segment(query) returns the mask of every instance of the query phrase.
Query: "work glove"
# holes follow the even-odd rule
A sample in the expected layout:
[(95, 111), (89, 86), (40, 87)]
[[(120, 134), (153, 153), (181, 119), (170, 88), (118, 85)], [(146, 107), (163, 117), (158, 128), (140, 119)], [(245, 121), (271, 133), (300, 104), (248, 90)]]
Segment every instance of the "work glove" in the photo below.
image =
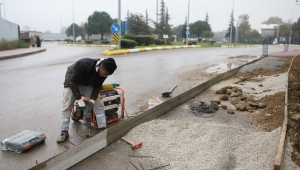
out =
[(79, 107), (83, 108), (84, 106), (85, 108), (85, 104), (83, 100), (84, 99), (82, 99), (76, 100), (77, 103)]

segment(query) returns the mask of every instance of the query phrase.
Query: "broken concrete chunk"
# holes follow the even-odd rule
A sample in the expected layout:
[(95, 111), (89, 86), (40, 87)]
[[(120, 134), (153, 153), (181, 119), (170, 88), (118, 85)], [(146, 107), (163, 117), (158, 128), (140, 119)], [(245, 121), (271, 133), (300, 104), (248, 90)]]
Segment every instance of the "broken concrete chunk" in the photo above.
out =
[(266, 107), (266, 104), (264, 103), (258, 103), (258, 108), (261, 108), (262, 109)]
[(234, 110), (232, 109), (228, 109), (227, 112), (229, 114), (234, 114)]
[(210, 105), (210, 107), (214, 109), (214, 110), (218, 110), (218, 104), (214, 102), (211, 102)]
[(230, 96), (231, 98), (234, 97), (239, 97), (240, 95), (240, 93), (233, 92), (233, 94), (232, 92)]
[(220, 100), (228, 100), (228, 95), (226, 94), (219, 96)]
[(227, 105), (222, 104), (222, 106), (221, 104), (222, 109), (227, 109)]
[(233, 97), (235, 98), (231, 98), (229, 99), (230, 103), (234, 105), (240, 102), (241, 100), (241, 98), (239, 97)]

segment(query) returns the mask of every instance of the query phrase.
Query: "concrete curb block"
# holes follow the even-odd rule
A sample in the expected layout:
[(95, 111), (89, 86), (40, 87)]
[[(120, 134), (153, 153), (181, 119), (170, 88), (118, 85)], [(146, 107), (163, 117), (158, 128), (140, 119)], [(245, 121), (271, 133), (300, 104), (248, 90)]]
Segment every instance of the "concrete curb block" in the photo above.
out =
[(230, 45), (221, 45), (222, 48), (244, 48), (253, 47), (257, 47), (257, 45), (236, 45), (238, 46)]
[(16, 58), (23, 57), (29, 55), (36, 54), (34, 53), (39, 53), (47, 50), (45, 49), (41, 49), (41, 50), (30, 52), (28, 52), (20, 54), (9, 55), (5, 56), (1, 56), (0, 59), (0, 60), (4, 60)]
[(128, 54), (132, 53), (148, 51), (161, 50), (175, 49), (186, 48), (201, 48), (201, 45), (184, 45), (182, 46), (170, 46), (154, 47), (150, 47), (140, 48), (132, 49), (116, 50), (112, 51), (108, 50), (106, 50), (102, 53), (105, 55), (115, 55)]
[(260, 60), (262, 58), (259, 58), (229, 71), (221, 74), (193, 88), (179, 95), (174, 97), (167, 101), (157, 106), (152, 108), (137, 116), (124, 122), (110, 128), (98, 134), (93, 137), (86, 140), (83, 143), (71, 148), (70, 149), (55, 156), (29, 169), (31, 170), (52, 169), (54, 170), (59, 169), (67, 169), (103, 148), (109, 144), (119, 139), (123, 136), (127, 134), (133, 128), (142, 123), (147, 122), (156, 118), (170, 110), (174, 108), (199, 94), (213, 85), (225, 79), (238, 72), (240, 68), (244, 66)]

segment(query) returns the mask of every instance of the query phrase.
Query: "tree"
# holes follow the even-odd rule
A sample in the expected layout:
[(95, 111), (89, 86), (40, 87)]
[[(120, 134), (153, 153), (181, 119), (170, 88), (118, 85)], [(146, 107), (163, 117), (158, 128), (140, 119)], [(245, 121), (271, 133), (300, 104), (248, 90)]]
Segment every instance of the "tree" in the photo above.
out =
[[(79, 27), (75, 22), (74, 26), (75, 34), (75, 38), (82, 35), (83, 32), (83, 28)], [(67, 29), (65, 33), (68, 35), (66, 36), (73, 36), (73, 24), (71, 24)]]
[(208, 13), (206, 13), (205, 22), (209, 23), (207, 22), (209, 22), (209, 18)]
[[(245, 39), (249, 39), (250, 38), (251, 30), (251, 25), (249, 23), (249, 16), (247, 14), (243, 14), (239, 16), (239, 20), (240, 22), (238, 26), (238, 36), (239, 40), (237, 41), (242, 42), (246, 41), (245, 40)], [(235, 35), (234, 33), (233, 35)]]
[(51, 30), (47, 30), (43, 33), (51, 33)]
[(101, 40), (103, 40), (103, 35), (106, 33), (110, 33), (110, 28), (113, 23), (113, 21), (109, 14), (105, 12), (103, 12), (95, 11), (93, 14), (88, 17), (88, 28), (89, 28), (91, 33), (94, 34), (100, 34), (101, 36)]
[(270, 17), (267, 21), (263, 21), (262, 24), (279, 24), (279, 25), (283, 23), (283, 20), (277, 16), (272, 16), (274, 17)]
[(128, 24), (130, 29), (129, 32), (135, 35), (149, 35), (150, 33), (150, 28), (146, 23), (145, 19), (142, 14), (134, 14), (130, 13), (128, 19), (127, 17)]
[[(279, 27), (279, 31), (278, 36), (289, 36), (290, 34), (290, 25), (292, 24), (285, 22), (283, 22)], [(274, 31), (274, 34), (277, 38), (277, 31)]]
[(209, 40), (210, 37), (211, 39), (214, 35), (214, 33), (210, 31), (204, 31), (203, 34), (203, 38), (204, 36), (205, 40)]
[[(297, 21), (298, 22), (293, 23), (292, 29), (294, 33), (295, 36), (296, 34), (296, 40), (295, 41), (297, 41), (297, 44), (300, 44), (300, 16)], [(292, 44), (293, 42), (294, 40), (292, 40)], [(294, 35), (293, 37), (295, 37)]]
[(231, 36), (231, 38), (230, 42), (232, 42), (232, 40), (236, 38), (233, 38), (236, 36), (233, 36), (237, 34), (235, 34), (236, 30), (236, 29), (234, 25), (234, 20), (233, 11), (232, 9), (232, 13), (231, 13), (229, 26), (226, 35), (225, 33), (225, 37), (229, 37), (229, 40)]
[(185, 19), (185, 23), (183, 25), (181, 33), (182, 34), (182, 38), (186, 39), (187, 38), (186, 34), (187, 20), (187, 16)]
[(85, 33), (88, 35), (88, 39), (89, 41), (89, 36), (93, 35), (92, 34), (92, 30), (89, 24), (87, 23), (85, 23), (84, 26)]
[(166, 9), (165, 5), (164, 0), (162, 0), (161, 3), (159, 18), (159, 22), (157, 24), (156, 22), (152, 20), (153, 24), (154, 24), (155, 28), (154, 32), (159, 35), (160, 38), (162, 38), (164, 34), (171, 35), (172, 33), (171, 25), (169, 23), (170, 19), (170, 15), (168, 14), (168, 10), (164, 10)]
[(202, 21), (200, 20), (198, 21), (194, 22), (196, 23), (191, 23), (190, 28), (190, 32), (191, 34), (195, 34), (197, 36), (198, 40), (202, 38), (200, 37), (204, 37), (208, 38), (212, 37), (213, 34), (211, 32), (211, 28), (207, 22), (206, 21)]
[(178, 26), (177, 26), (173, 28), (173, 31), (174, 33), (177, 37), (177, 39), (182, 39), (182, 29), (185, 29), (185, 25), (183, 24)]

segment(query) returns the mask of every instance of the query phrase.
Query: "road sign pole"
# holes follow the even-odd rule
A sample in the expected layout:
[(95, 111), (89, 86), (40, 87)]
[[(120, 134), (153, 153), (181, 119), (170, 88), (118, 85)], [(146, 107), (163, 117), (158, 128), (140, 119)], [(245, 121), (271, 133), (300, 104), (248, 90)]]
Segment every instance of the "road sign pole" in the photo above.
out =
[(120, 26), (120, 28), (118, 34), (118, 49), (121, 49), (121, 24), (122, 26), (121, 21), (121, 0), (118, 0), (118, 23)]

